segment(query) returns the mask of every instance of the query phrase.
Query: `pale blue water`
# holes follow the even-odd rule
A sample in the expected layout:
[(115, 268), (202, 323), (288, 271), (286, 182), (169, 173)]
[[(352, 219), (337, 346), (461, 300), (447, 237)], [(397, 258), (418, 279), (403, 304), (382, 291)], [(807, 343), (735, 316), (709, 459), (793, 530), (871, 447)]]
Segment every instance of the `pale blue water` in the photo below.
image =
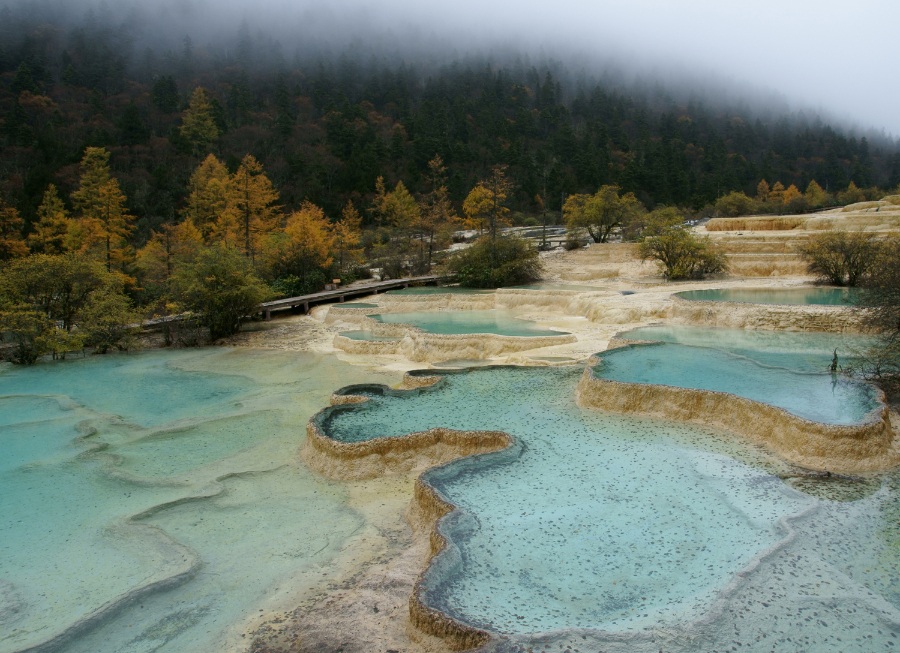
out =
[(378, 304), (361, 302), (346, 302), (348, 303), (337, 304), (333, 305), (337, 307), (350, 308), (376, 308), (379, 306)]
[(823, 373), (796, 372), (779, 367), (771, 367), (750, 359), (721, 350), (665, 343), (624, 347), (601, 353), (602, 363), (593, 368), (597, 377), (630, 383), (651, 384), (710, 390), (729, 393), (782, 408), (798, 416), (822, 423), (846, 425), (861, 422), (881, 405), (870, 385)]
[(374, 335), (371, 331), (361, 330), (354, 330), (352, 331), (348, 331), (340, 332), (339, 335), (346, 337), (352, 340), (371, 341), (398, 341), (404, 338), (397, 336), (384, 336)]
[(565, 335), (564, 332), (554, 331), (533, 322), (516, 318), (517, 312), (500, 310), (468, 310), (458, 311), (388, 313), (369, 316), (382, 323), (409, 324), (434, 334), (491, 334), (507, 336), (530, 337), (553, 335)]
[(353, 388), (351, 393), (371, 396), (369, 402), (326, 409), (320, 417), (327, 433), (343, 442), (395, 436), (439, 426), (461, 429), (502, 429), (516, 436), (517, 444), (503, 452), (467, 458), (430, 470), (424, 477), (458, 508), (438, 525), (452, 543), (426, 574), (425, 601), (459, 620), (509, 637), (511, 650), (650, 651), (855, 651), (892, 650), (900, 624), (900, 550), (892, 516), (897, 510), (897, 490), (885, 487), (864, 499), (842, 504), (801, 494), (767, 472), (779, 464), (735, 439), (690, 426), (645, 419), (630, 419), (578, 408), (571, 396), (582, 370), (575, 368), (487, 368), (445, 376), (438, 386), (407, 392)]
[(852, 289), (844, 288), (794, 288), (790, 289), (744, 288), (687, 291), (676, 293), (681, 299), (699, 301), (725, 301), (746, 303), (807, 305), (848, 305), (852, 303), (854, 294)]
[[(278, 587), (304, 574), (321, 577), (319, 566), (336, 558), (345, 539), (362, 526), (362, 518), (347, 506), (344, 489), (288, 462), (294, 459), (303, 436), (302, 423), (325, 403), (334, 387), (373, 377), (359, 369), (313, 355), (218, 348), (195, 351), (163, 351), (43, 363), (29, 368), (0, 367), (0, 651), (8, 653), (51, 641), (47, 650), (86, 653), (218, 651), (218, 640)], [(85, 628), (66, 639), (59, 636), (80, 622)], [(99, 614), (105, 605), (117, 611)]]
[(765, 365), (803, 372), (823, 372), (829, 370), (836, 349), (840, 365), (852, 363), (869, 348), (876, 344), (877, 340), (868, 336), (810, 332), (792, 332), (706, 327), (678, 326), (640, 327), (617, 335), (623, 339), (660, 341), (696, 347), (712, 347), (757, 361)]

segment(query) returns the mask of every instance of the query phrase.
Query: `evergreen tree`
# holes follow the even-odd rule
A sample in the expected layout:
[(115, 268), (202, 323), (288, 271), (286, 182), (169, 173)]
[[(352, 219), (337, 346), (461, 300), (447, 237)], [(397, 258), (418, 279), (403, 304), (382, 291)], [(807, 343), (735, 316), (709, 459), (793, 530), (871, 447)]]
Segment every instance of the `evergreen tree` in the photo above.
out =
[(151, 94), (155, 106), (163, 113), (172, 113), (176, 111), (180, 102), (177, 85), (172, 76), (161, 77), (154, 83)]

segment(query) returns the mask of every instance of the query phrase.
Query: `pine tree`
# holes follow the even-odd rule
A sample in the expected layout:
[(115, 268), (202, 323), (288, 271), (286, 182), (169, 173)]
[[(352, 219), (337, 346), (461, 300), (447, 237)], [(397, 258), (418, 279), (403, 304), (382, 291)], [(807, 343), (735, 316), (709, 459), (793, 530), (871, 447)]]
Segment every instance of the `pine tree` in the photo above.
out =
[(152, 98), (155, 105), (162, 113), (172, 113), (177, 110), (179, 102), (178, 88), (172, 76), (160, 77), (155, 83), (152, 89)]
[(28, 236), (27, 243), (33, 253), (60, 254), (69, 250), (71, 221), (68, 212), (59, 196), (55, 186), (50, 184), (43, 197), (42, 203), (37, 210), (37, 221), (34, 226), (34, 232)]

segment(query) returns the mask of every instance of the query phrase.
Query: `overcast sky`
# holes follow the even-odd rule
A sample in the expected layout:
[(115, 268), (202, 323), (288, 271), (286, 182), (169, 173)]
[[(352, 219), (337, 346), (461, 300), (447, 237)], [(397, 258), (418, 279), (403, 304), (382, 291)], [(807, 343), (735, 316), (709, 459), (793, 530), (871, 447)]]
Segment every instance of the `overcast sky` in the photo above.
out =
[(858, 0), (854, 2), (831, 0), (630, 0), (622, 3), (603, 0), (457, 0), (437, 2), (418, 0), (256, 0), (155, 0), (162, 5), (188, 7), (194, 18), (246, 16), (252, 27), (267, 29), (273, 21), (283, 30), (297, 24), (297, 31), (322, 37), (335, 33), (336, 48), (353, 32), (383, 34), (387, 28), (402, 36), (416, 26), (427, 44), (430, 31), (435, 41), (458, 46), (460, 54), (474, 46), (487, 49), (495, 44), (555, 56), (570, 54), (590, 55), (665, 74), (668, 70), (683, 69), (702, 79), (712, 73), (738, 86), (773, 90), (784, 95), (793, 108), (822, 109), (826, 115), (866, 129), (872, 127), (900, 137), (900, 99), (898, 35), (900, 0)]

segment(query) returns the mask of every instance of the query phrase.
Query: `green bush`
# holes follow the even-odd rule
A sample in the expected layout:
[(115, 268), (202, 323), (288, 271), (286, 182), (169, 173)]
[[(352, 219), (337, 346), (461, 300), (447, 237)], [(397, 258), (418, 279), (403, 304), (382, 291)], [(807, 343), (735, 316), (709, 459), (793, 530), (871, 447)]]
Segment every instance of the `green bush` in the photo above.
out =
[(293, 275), (287, 275), (276, 279), (269, 284), (274, 294), (279, 298), (296, 297), (322, 291), (329, 280), (326, 275), (322, 270), (314, 269), (307, 274), (305, 280)]
[(202, 250), (192, 265), (186, 266), (173, 278), (173, 289), (181, 304), (196, 315), (199, 323), (208, 328), (211, 341), (239, 332), (243, 318), (257, 312), (259, 304), (269, 298), (271, 292), (257, 276), (249, 259), (235, 249), (223, 246), (213, 246)]
[(809, 272), (834, 285), (856, 286), (876, 258), (879, 246), (871, 233), (835, 231), (830, 231), (812, 236), (806, 243), (798, 248), (798, 252), (807, 263)]
[(727, 271), (728, 266), (726, 257), (714, 249), (708, 238), (704, 239), (697, 238), (692, 232), (682, 226), (670, 226), (662, 229), (655, 235), (644, 238), (639, 245), (640, 256), (645, 260), (657, 260), (664, 275), (671, 280), (700, 278), (707, 274)]
[(516, 236), (499, 237), (493, 240), (486, 236), (481, 238), (470, 247), (453, 256), (448, 263), (449, 269), (457, 274), (461, 286), (477, 288), (491, 288), (528, 283), (540, 279), (542, 268), (537, 250), (527, 241)]

